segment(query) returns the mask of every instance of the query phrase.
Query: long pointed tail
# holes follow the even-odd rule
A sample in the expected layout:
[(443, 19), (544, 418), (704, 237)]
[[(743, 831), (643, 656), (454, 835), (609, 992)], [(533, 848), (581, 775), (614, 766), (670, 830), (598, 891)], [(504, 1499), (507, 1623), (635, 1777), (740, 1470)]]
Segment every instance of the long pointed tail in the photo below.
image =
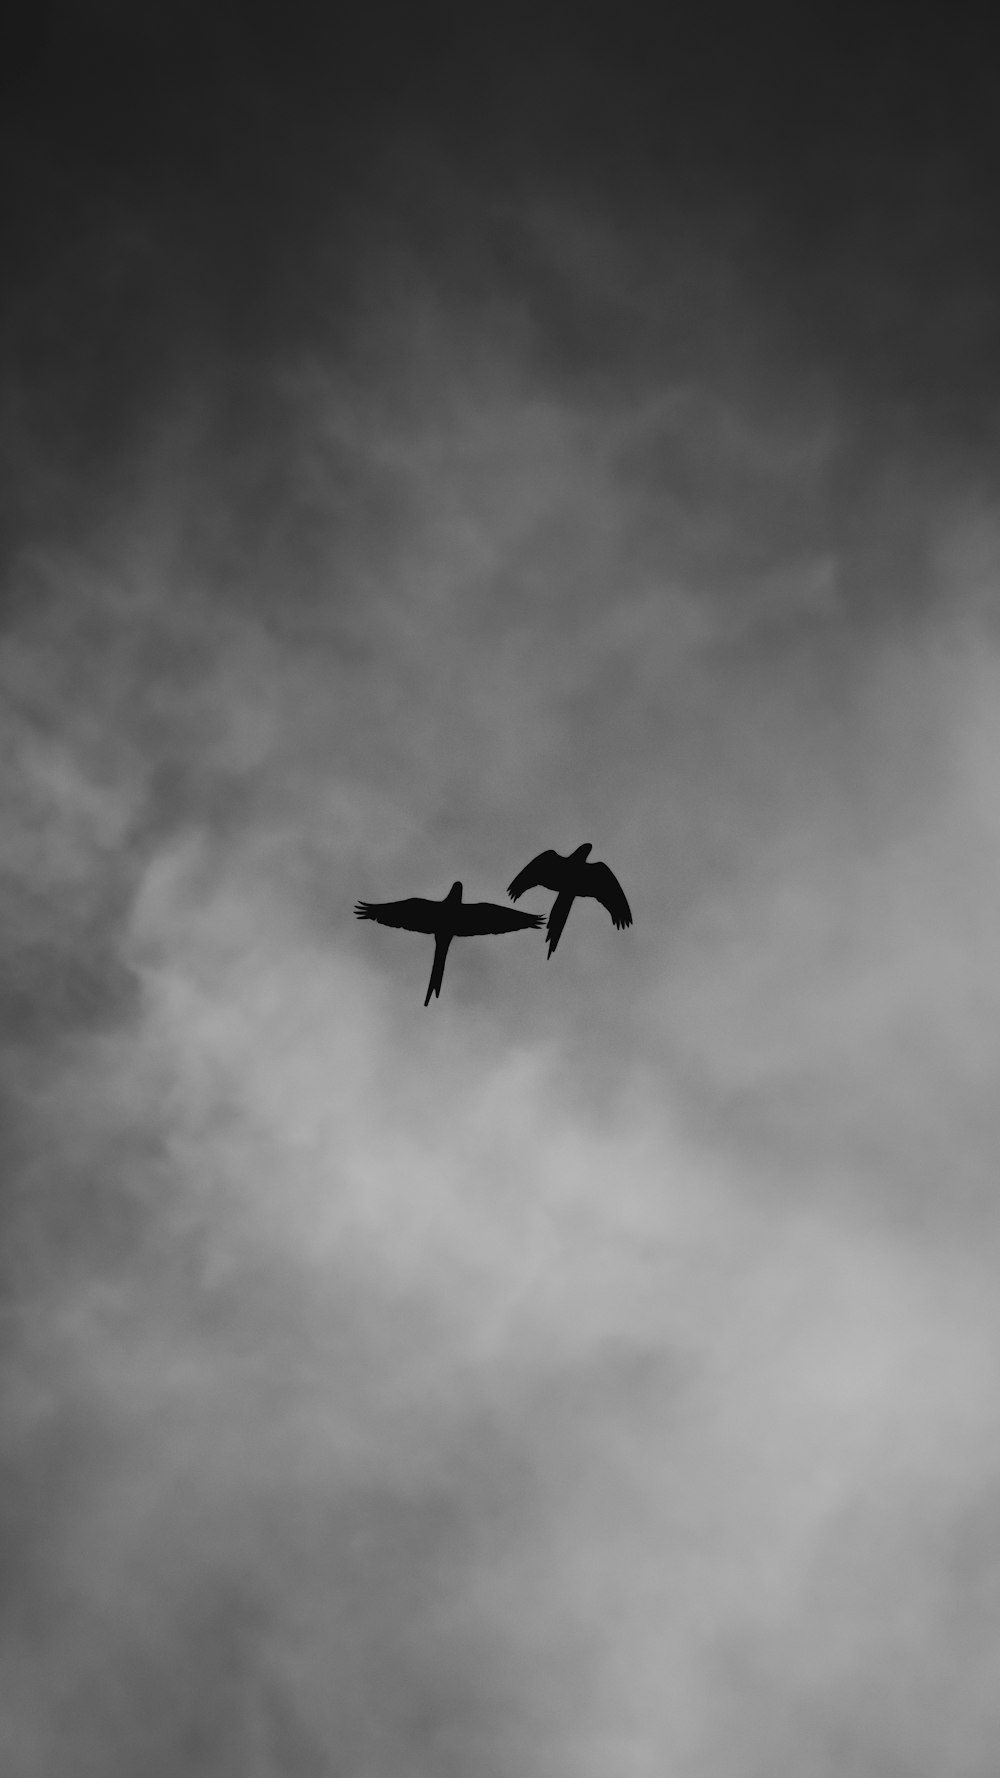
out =
[(450, 933), (436, 937), (434, 960), (424, 1005), (428, 1005), (433, 994), (439, 996), (444, 973), (445, 963), (452, 935)]
[(555, 950), (562, 932), (575, 897), (572, 893), (562, 891), (558, 895), (551, 909), (546, 928), (548, 944), (547, 956), (551, 957)]

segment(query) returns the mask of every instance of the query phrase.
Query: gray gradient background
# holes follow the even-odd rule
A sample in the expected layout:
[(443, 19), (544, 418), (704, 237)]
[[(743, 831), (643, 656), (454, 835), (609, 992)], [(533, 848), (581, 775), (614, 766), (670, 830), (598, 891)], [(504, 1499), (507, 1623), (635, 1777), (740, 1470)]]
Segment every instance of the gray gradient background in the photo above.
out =
[[(0, 965), (3, 1322), (0, 1757), (4, 1778), (847, 1778), (994, 1778), (1000, 1744), (1000, 1307), (1000, 697), (996, 145), (986, 48), (952, 11), (943, 36), (878, 14), (700, 10), (644, 34), (628, 12), (573, 28), (515, 9), (303, 9), (47, 7), (4, 67), (0, 453), (3, 626)], [(493, 899), (534, 851), (588, 841), (618, 871), (636, 916), (629, 934), (580, 904), (551, 964), (535, 934), (454, 946), (440, 1003), (422, 1010), (431, 941), (356, 924), (353, 900), (446, 892)]]

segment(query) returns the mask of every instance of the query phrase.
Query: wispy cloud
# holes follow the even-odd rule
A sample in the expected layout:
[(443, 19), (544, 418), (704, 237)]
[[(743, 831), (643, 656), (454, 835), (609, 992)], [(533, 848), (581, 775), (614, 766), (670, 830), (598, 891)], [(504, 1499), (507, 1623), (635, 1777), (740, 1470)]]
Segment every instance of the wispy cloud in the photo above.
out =
[[(157, 311), (178, 378), (123, 380), (121, 412), (86, 422), (87, 367), (15, 378), (28, 409), (5, 580), (2, 1040), (6, 1318), (3, 1761), (10, 1773), (607, 1773), (988, 1772), (996, 1737), (993, 1535), (998, 1449), (993, 1179), (997, 889), (995, 517), (986, 470), (957, 498), (965, 456), (925, 409), (911, 441), (796, 308), (804, 297), (753, 211), (590, 196), (565, 174), (537, 190), (420, 140), (403, 202), (378, 183), (401, 166), (407, 127), (324, 233), (292, 175), (323, 135), (309, 122), (274, 174), (301, 204), (283, 233), (262, 196), (260, 215), (292, 262), (227, 329), (216, 312), (235, 291), (233, 241), (190, 240), (170, 181), (145, 210), (147, 263), (176, 259), (184, 314)], [(627, 936), (583, 908), (549, 965), (540, 941), (469, 942), (430, 1014), (420, 1005), (429, 959), (411, 935), (362, 931), (349, 912), (357, 895), (442, 894), (454, 876), (491, 898), (535, 850), (590, 840), (621, 877), (637, 919)], [(65, 300), (36, 264), (26, 282), (54, 327)], [(124, 240), (128, 192), (113, 203), (109, 239)]]

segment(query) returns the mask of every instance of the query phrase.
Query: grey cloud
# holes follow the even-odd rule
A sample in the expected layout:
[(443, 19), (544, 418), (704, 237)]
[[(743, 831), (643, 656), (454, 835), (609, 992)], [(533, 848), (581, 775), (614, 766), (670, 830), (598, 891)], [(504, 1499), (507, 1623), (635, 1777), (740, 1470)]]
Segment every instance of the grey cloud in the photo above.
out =
[[(994, 523), (988, 470), (958, 499), (964, 457), (921, 391), (911, 332), (894, 359), (922, 421), (911, 441), (859, 386), (859, 363), (796, 318), (808, 285), (782, 258), (762, 200), (728, 208), (580, 190), (582, 161), (532, 185), (444, 149), (429, 124), (394, 197), (408, 126), (353, 190), (311, 111), (273, 164), (274, 185), (212, 240), (221, 193), (247, 191), (239, 140), (187, 210), (183, 154), (146, 204), (150, 143), (93, 248), (95, 273), (133, 210), (146, 218), (145, 252), (175, 278), (143, 324), (123, 282), (120, 404), (93, 430), (68, 337), (34, 389), (8, 574), (3, 688), (4, 1498), (3, 1762), (14, 1776), (50, 1773), (658, 1773), (991, 1772), (995, 1605), (990, 1553), (997, 1464), (993, 1060), (996, 888)], [(357, 894), (441, 893), (454, 874), (492, 896), (535, 849), (586, 840), (619, 872), (637, 919), (624, 937), (582, 909), (550, 966), (540, 945), (467, 947), (432, 1018), (420, 1005), (427, 960), (358, 930), (349, 913)], [(66, 297), (42, 249), (23, 287), (55, 325)], [(253, 301), (239, 309), (239, 252), (258, 220)], [(131, 377), (159, 327), (170, 350)], [(280, 197), (313, 168), (279, 228)]]

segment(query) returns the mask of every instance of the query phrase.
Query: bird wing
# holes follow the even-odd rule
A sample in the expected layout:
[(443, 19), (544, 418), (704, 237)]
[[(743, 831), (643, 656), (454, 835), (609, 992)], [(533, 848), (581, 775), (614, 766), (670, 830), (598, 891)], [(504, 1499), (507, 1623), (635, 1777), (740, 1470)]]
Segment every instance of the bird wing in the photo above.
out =
[(411, 898), (405, 900), (380, 904), (359, 901), (354, 911), (359, 919), (369, 919), (388, 926), (428, 933), (435, 932), (440, 922), (441, 903), (421, 898)]
[(484, 903), (463, 903), (457, 910), (454, 929), (457, 936), (467, 936), (504, 933), (516, 930), (540, 927), (543, 923), (543, 916), (525, 913), (499, 905)]
[(617, 878), (606, 864), (584, 865), (579, 893), (595, 898), (605, 906), (617, 928), (624, 928), (632, 925), (632, 915), (628, 902)]
[(555, 890), (560, 889), (565, 873), (565, 859), (554, 850), (550, 849), (539, 854), (518, 873), (508, 887), (508, 895), (515, 900), (532, 887), (541, 886)]

